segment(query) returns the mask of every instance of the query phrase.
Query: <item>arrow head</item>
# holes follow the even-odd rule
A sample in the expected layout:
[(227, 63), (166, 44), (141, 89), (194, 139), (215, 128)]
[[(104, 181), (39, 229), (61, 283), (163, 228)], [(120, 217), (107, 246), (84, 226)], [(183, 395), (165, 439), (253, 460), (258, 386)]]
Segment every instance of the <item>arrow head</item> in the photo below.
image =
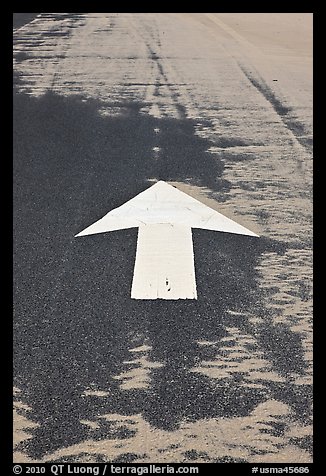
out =
[(142, 225), (165, 224), (173, 224), (186, 225), (192, 228), (196, 228), (253, 236), (258, 236), (258, 235), (223, 215), (183, 192), (163, 181), (160, 181), (155, 184), (143, 192), (139, 194), (119, 207), (111, 211), (102, 218), (91, 225), (76, 235), (76, 237), (130, 228), (138, 227)]

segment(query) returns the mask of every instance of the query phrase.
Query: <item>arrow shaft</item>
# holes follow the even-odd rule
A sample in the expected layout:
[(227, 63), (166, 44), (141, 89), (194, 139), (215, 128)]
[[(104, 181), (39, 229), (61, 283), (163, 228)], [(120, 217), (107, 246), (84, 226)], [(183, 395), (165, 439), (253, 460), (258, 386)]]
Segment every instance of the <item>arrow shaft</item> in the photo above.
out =
[(194, 262), (192, 235), (191, 227), (187, 225), (167, 224), (146, 224), (139, 226), (135, 264), (131, 294), (131, 298), (136, 299), (197, 299)]

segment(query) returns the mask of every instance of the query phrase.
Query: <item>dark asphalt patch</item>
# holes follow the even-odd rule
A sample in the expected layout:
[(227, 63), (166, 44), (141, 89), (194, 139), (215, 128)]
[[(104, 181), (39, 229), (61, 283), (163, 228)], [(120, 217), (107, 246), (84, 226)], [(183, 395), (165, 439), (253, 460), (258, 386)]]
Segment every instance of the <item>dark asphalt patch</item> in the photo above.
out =
[[(203, 418), (245, 416), (274, 393), (301, 412), (290, 391), (283, 393), (271, 382), (264, 382), (266, 388), (252, 388), (241, 385), (244, 377), (241, 373), (218, 381), (190, 370), (201, 361), (217, 356), (228, 326), (237, 326), (241, 331), (254, 335), (276, 370), (284, 374), (303, 371), (305, 365), (297, 336), (283, 326), (273, 326), (268, 312), (264, 309), (258, 285), (256, 267), (261, 251), (274, 243), (253, 238), (198, 230), (193, 231), (196, 270), (199, 299), (186, 301), (137, 301), (129, 299), (136, 248), (137, 230), (132, 229), (74, 239), (76, 233), (149, 186), (145, 179), (182, 180), (189, 179), (198, 184), (214, 184), (224, 170), (207, 152), (211, 144), (195, 135), (194, 123), (190, 120), (158, 119), (140, 114), (140, 103), (124, 104), (124, 115), (115, 117), (102, 116), (97, 112), (106, 105), (77, 97), (61, 97), (51, 93), (37, 99), (23, 94), (14, 94), (14, 221), (15, 383), (22, 392), (22, 401), (30, 407), (25, 415), (40, 426), (28, 430), (32, 437), (18, 446), (36, 460), (55, 450), (89, 439), (124, 439), (133, 436), (136, 430), (97, 418), (98, 429), (87, 428), (80, 420), (94, 420), (100, 415), (111, 413), (126, 415), (140, 414), (154, 427), (172, 431), (178, 428), (181, 420), (196, 421)], [(123, 390), (113, 377), (131, 369), (129, 349), (142, 345), (145, 339), (151, 346), (150, 359), (164, 366), (151, 370), (151, 388)], [(163, 156), (157, 161), (153, 160), (152, 147), (158, 143), (154, 128), (159, 128)], [(258, 330), (248, 321), (251, 312), (264, 316), (264, 323)], [(108, 396), (84, 396), (86, 389), (103, 390)], [(197, 345), (200, 340), (217, 341), (214, 349)], [(242, 313), (241, 319), (232, 317), (229, 310)]]
[(34, 19), (36, 18), (36, 16), (40, 13), (13, 13), (13, 28), (18, 28), (30, 22)]

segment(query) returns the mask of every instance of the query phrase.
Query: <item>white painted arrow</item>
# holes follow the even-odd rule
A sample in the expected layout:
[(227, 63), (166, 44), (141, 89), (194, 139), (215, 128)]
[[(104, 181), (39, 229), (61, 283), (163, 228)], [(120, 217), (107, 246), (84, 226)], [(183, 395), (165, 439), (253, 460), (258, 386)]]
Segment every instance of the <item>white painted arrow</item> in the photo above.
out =
[(253, 236), (259, 236), (251, 231), (163, 181), (159, 181), (154, 185), (119, 207), (111, 211), (102, 218), (75, 236), (82, 236), (135, 227), (139, 228), (133, 280), (131, 292), (131, 299), (197, 299), (192, 236), (191, 228), (197, 228)]

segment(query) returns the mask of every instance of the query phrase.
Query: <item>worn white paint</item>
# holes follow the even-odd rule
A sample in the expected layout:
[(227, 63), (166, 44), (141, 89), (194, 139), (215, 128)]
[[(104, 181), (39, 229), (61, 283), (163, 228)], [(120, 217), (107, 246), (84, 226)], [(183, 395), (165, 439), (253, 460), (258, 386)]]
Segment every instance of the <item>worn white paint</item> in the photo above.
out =
[(259, 236), (251, 231), (163, 181), (159, 181), (154, 185), (119, 207), (113, 210), (75, 236), (82, 236), (135, 227), (139, 227), (136, 257), (131, 295), (132, 299), (197, 299), (192, 238), (191, 228), (197, 228), (253, 236)]
[(169, 224), (159, 224), (141, 225), (139, 228), (135, 266), (131, 294), (131, 298), (136, 299), (197, 299), (193, 248), (191, 228), (187, 225)]
[(138, 227), (142, 225), (159, 224), (174, 224), (185, 225), (189, 227), (254, 236), (258, 236), (256, 234), (183, 192), (163, 181), (160, 181), (121, 206), (111, 211), (102, 218), (75, 236), (81, 236), (129, 228)]

